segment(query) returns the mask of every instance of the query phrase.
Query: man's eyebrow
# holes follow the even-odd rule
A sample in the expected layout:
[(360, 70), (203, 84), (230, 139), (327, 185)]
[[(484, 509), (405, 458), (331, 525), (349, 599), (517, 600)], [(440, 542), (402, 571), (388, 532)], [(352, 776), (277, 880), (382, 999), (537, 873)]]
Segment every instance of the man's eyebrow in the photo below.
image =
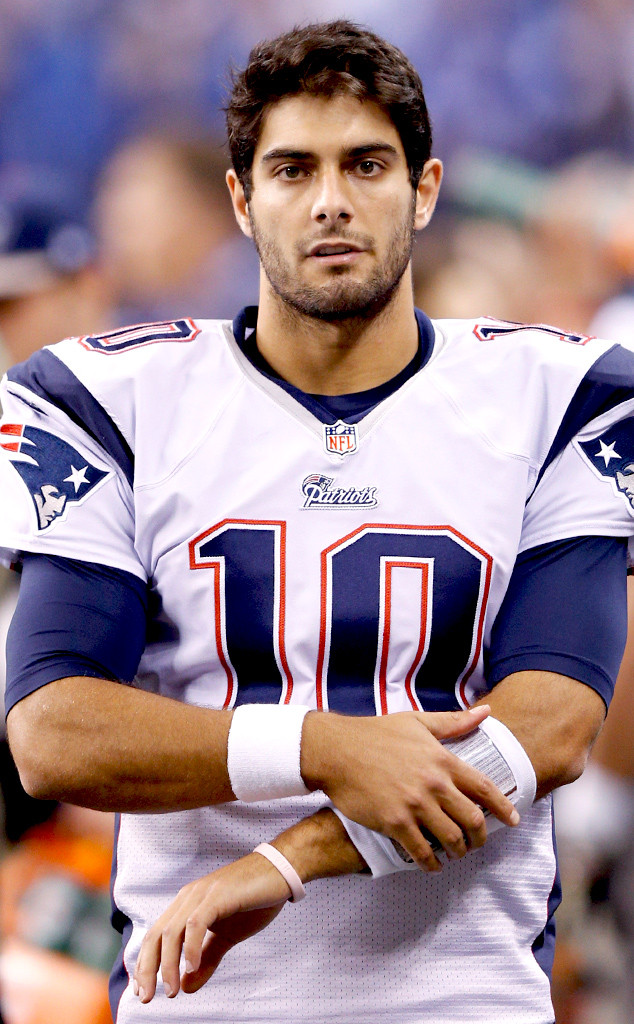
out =
[[(355, 159), (371, 153), (382, 153), (392, 155), (399, 155), (396, 147), (383, 141), (372, 141), (361, 145), (342, 150), (342, 157)], [(281, 147), (272, 149), (263, 154), (261, 158), (262, 163), (272, 162), (279, 159), (284, 160), (307, 161), (315, 158), (315, 153), (307, 151)]]
[(345, 155), (350, 157), (355, 158), (372, 153), (383, 153), (393, 155), (398, 155), (398, 151), (395, 146), (382, 141), (376, 141), (352, 148), (345, 151)]
[(315, 155), (310, 152), (284, 148), (277, 148), (267, 151), (261, 158), (261, 162), (270, 162), (278, 159), (295, 160), (301, 161), (311, 159)]

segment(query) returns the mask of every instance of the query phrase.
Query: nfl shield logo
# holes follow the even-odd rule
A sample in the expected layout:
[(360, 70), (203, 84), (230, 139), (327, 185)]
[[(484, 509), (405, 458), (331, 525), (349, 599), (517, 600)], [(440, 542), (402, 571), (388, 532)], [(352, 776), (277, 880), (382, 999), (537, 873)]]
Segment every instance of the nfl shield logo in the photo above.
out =
[(341, 419), (334, 424), (330, 425), (324, 425), (324, 439), (325, 449), (327, 453), (332, 453), (342, 456), (351, 454), (357, 450), (358, 442), (357, 425), (344, 423)]

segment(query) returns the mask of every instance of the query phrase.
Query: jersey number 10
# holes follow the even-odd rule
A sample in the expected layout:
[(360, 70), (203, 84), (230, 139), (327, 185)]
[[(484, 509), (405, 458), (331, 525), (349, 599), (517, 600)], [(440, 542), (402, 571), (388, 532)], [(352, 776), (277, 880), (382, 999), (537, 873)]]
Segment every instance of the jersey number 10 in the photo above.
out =
[[(481, 651), (484, 617), (490, 585), (492, 559), (485, 551), (449, 526), (426, 526), (367, 524), (336, 541), (321, 552), (319, 645), (315, 673), (317, 707), (355, 714), (386, 714), (389, 708), (389, 693), (403, 686), (412, 709), (443, 710), (465, 702), (464, 687), (477, 662)], [(227, 676), (226, 708), (246, 703), (277, 703), (290, 701), (293, 689), (293, 667), (286, 654), (286, 522), (260, 521), (225, 519), (190, 541), (190, 568), (212, 570), (217, 654)]]

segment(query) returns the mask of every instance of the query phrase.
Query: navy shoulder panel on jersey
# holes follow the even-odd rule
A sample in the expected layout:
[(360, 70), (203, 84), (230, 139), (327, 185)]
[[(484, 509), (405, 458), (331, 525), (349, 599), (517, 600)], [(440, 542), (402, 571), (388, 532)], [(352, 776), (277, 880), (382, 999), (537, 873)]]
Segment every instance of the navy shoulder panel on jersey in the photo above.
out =
[(592, 366), (579, 385), (565, 414), (538, 476), (537, 484), (545, 471), (577, 433), (590, 421), (625, 402), (634, 398), (634, 353), (616, 344), (601, 356)]
[(131, 573), (103, 565), (60, 557), (26, 553), (23, 557), (21, 580), (16, 609), (9, 631), (7, 643), (7, 682), (5, 694), (6, 713), (20, 700), (40, 687), (57, 679), (75, 676), (89, 676), (129, 682), (134, 678), (146, 641), (146, 619), (148, 607), (148, 588), (144, 582)]
[(485, 675), (491, 686), (511, 673), (527, 670), (549, 671), (576, 678), (596, 690), (609, 705), (624, 649), (627, 631), (626, 566), (627, 539), (596, 536), (576, 538), (538, 546), (519, 554), (504, 600), (493, 626), (490, 649), (485, 655)]
[(7, 375), (9, 380), (24, 387), (61, 410), (97, 442), (121, 468), (132, 487), (134, 472), (134, 455), (123, 435), (112, 419), (97, 400), (69, 369), (50, 350), (44, 349), (35, 353), (25, 362), (16, 365), (9, 370)]

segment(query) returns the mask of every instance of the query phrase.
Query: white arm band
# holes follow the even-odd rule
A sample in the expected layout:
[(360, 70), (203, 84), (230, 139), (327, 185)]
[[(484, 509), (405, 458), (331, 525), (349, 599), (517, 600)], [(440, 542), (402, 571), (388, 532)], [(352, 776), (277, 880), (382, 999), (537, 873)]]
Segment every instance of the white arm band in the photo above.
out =
[(271, 800), (286, 797), (307, 795), (309, 791), (303, 781), (300, 770), (300, 751), (303, 720), (310, 707), (295, 705), (248, 704), (239, 706), (234, 712), (228, 738), (227, 767), (232, 790), (238, 800), (247, 802)]
[[(515, 806), (521, 814), (531, 806), (535, 798), (536, 788), (536, 777), (531, 763), (523, 747), (508, 728), (495, 718), (487, 717), (478, 728), (466, 735), (443, 743), (454, 754), (490, 778)], [(331, 807), (343, 823), (349, 837), (369, 867), (373, 878), (416, 867), (406, 851), (382, 834), (373, 831), (345, 817), (335, 807)], [(505, 825), (485, 809), (484, 813), (487, 819), (487, 831), (489, 835)], [(425, 833), (436, 853), (443, 850), (437, 840)]]
[(261, 843), (255, 848), (253, 852), (257, 853), (269, 860), (276, 868), (285, 880), (290, 890), (291, 894), (289, 898), (289, 902), (297, 902), (304, 898), (306, 894), (304, 886), (299, 876), (292, 865), (283, 854), (270, 844), (266, 843)]

